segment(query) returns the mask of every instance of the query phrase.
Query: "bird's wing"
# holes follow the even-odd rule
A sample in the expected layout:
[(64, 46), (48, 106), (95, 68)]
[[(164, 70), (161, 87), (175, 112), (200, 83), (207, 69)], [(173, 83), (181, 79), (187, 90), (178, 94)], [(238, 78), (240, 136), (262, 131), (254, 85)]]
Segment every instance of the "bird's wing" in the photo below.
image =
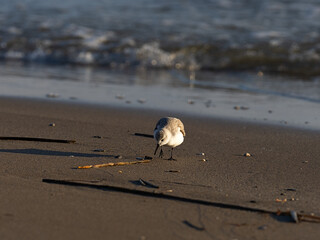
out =
[(168, 123), (168, 118), (161, 118), (157, 123), (154, 130), (162, 128)]
[(184, 137), (185, 135), (186, 137), (186, 133), (185, 132), (183, 122), (182, 124), (181, 120), (177, 119), (177, 123), (179, 128), (180, 128), (180, 130)]

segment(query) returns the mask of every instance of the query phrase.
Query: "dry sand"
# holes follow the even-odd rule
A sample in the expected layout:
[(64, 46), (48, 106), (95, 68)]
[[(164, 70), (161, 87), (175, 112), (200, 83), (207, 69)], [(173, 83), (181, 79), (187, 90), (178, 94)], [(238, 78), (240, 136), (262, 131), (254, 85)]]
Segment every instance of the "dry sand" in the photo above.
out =
[[(282, 217), (245, 210), (230, 209), (226, 204), (272, 211), (294, 210), (300, 213), (320, 215), (320, 137), (318, 132), (205, 118), (177, 115), (184, 122), (187, 136), (184, 143), (175, 150), (176, 161), (155, 158), (150, 163), (93, 169), (76, 169), (77, 166), (123, 161), (135, 161), (138, 157), (152, 156), (155, 146), (154, 139), (136, 136), (133, 133), (151, 134), (158, 119), (168, 113), (71, 104), (43, 101), (0, 98), (0, 136), (35, 137), (76, 140), (76, 144), (0, 140), (0, 239), (320, 239), (320, 224), (307, 222), (293, 223), (289, 217)], [(102, 188), (74, 186), (45, 183), (42, 179), (73, 180), (88, 184), (107, 185), (111, 187)], [(160, 187), (156, 189), (139, 184), (140, 178)], [(170, 196), (177, 196), (181, 199), (162, 198), (158, 193)], [(169, 157), (169, 149), (164, 149), (165, 157)], [(252, 157), (243, 157), (246, 152), (251, 153)], [(200, 201), (217, 203), (211, 205)], [(198, 199), (193, 202), (184, 199)], [(97, 153), (96, 149), (105, 149)], [(114, 158), (121, 154), (121, 159)], [(203, 152), (205, 156), (196, 155)], [(276, 202), (276, 198), (284, 201)], [(55, 123), (54, 127), (49, 124)]]

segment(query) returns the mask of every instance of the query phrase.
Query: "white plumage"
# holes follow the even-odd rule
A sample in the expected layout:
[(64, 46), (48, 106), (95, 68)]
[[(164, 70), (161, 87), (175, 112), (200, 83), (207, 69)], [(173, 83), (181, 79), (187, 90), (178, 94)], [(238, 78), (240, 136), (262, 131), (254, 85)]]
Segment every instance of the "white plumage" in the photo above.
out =
[(174, 160), (172, 156), (173, 151), (173, 147), (174, 148), (180, 145), (184, 141), (185, 133), (184, 126), (180, 119), (172, 117), (164, 117), (166, 118), (162, 118), (158, 121), (154, 130), (154, 137), (157, 143), (156, 149), (154, 155), (157, 151), (159, 147), (161, 148), (159, 156), (162, 158), (163, 156), (162, 146), (167, 146), (171, 147), (171, 156), (168, 160)]

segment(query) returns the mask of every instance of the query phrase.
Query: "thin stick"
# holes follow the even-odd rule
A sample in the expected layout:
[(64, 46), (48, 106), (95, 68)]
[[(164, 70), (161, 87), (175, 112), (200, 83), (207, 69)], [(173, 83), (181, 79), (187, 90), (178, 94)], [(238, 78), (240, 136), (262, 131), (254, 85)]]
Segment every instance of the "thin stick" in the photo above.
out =
[(152, 161), (148, 160), (141, 160), (139, 161), (125, 162), (121, 162), (113, 163), (113, 162), (102, 164), (92, 165), (82, 166), (78, 166), (78, 169), (82, 169), (97, 168), (105, 167), (116, 166), (131, 165), (133, 164), (148, 163)]
[[(233, 204), (224, 203), (220, 202), (214, 202), (205, 200), (176, 196), (154, 191), (153, 192), (145, 191), (123, 187), (118, 186), (106, 185), (102, 185), (94, 184), (89, 182), (85, 183), (74, 180), (69, 180), (47, 179), (42, 179), (43, 182), (54, 184), (59, 184), (73, 186), (87, 187), (92, 188), (105, 190), (109, 190), (131, 194), (139, 195), (141, 196), (158, 198), (190, 203), (222, 208), (261, 213), (269, 214), (277, 216), (290, 216), (290, 211), (283, 212), (278, 210), (279, 211), (273, 211), (264, 209), (249, 207)], [(303, 221), (316, 223), (320, 223), (320, 216), (313, 216), (305, 214), (297, 214), (300, 221)]]
[(65, 143), (74, 143), (77, 141), (73, 140), (69, 140), (53, 139), (42, 138), (26, 137), (2, 137), (4, 136), (0, 137), (0, 140), (5, 140), (22, 141), (31, 141), (44, 142), (48, 142)]

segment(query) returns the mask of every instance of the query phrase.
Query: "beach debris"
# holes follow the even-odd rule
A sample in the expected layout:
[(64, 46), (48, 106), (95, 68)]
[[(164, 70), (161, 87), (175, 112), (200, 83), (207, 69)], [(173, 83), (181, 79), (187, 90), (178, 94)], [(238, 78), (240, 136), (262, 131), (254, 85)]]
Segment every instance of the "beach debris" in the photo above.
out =
[(183, 223), (189, 227), (194, 229), (198, 231), (202, 231), (206, 229), (203, 227), (199, 227), (193, 224), (186, 220), (184, 220)]
[(206, 159), (202, 159), (201, 161), (206, 162), (207, 160)]
[(282, 199), (276, 198), (275, 201), (280, 203), (284, 203), (287, 202), (287, 198)]
[(246, 152), (243, 156), (247, 157), (251, 157), (252, 155), (251, 154), (247, 152), (247, 154)]
[(204, 156), (206, 154), (203, 152), (199, 153), (197, 153), (197, 155)]
[(124, 99), (124, 96), (119, 94), (115, 96), (117, 97), (116, 98), (120, 100)]
[(121, 174), (124, 172), (120, 170), (117, 172)]
[(138, 136), (150, 138), (154, 138), (154, 136), (150, 134), (138, 133), (134, 133), (135, 136)]
[(166, 171), (165, 172), (177, 173), (180, 173), (180, 170), (168, 170)]
[(122, 159), (124, 157), (122, 155), (118, 155), (114, 157), (117, 159)]
[(138, 103), (143, 104), (146, 102), (146, 99), (141, 98), (137, 100)]
[(136, 157), (137, 160), (143, 160), (143, 158), (141, 157)]
[(152, 160), (153, 158), (154, 157), (146, 156), (145, 155), (144, 160)]
[(94, 149), (93, 152), (105, 152), (105, 150), (103, 149)]
[[(244, 211), (247, 211), (259, 213), (263, 213), (278, 216), (289, 216), (291, 215), (290, 211), (283, 212), (279, 210), (275, 211), (253, 207), (248, 207), (235, 204), (225, 203), (198, 199), (186, 197), (170, 195), (162, 192), (150, 191), (146, 191), (124, 187), (110, 185), (104, 184), (98, 184), (92, 181), (74, 180), (47, 179), (42, 179), (42, 182), (53, 184), (57, 184), (71, 186), (85, 187), (89, 188), (93, 188), (97, 190), (110, 190), (119, 192), (123, 192), (127, 194), (131, 194), (143, 196), (147, 196), (155, 198), (173, 200), (182, 202), (186, 203), (187, 202), (194, 204), (199, 204), (214, 207)], [(296, 213), (297, 217), (300, 222), (304, 221), (307, 222), (320, 223), (320, 217), (312, 213), (309, 216), (308, 214)], [(173, 192), (173, 190), (167, 190), (167, 192)]]
[(159, 188), (159, 186), (155, 185), (140, 178), (139, 177), (139, 182), (144, 186), (150, 187), (153, 188)]
[(234, 109), (237, 110), (248, 110), (249, 108), (250, 107), (240, 106), (234, 106)]
[(308, 161), (304, 161), (301, 163), (308, 163)]
[(140, 161), (125, 162), (121, 162), (113, 163), (113, 162), (102, 164), (91, 165), (81, 166), (76, 167), (79, 169), (99, 168), (104, 167), (118, 166), (131, 165), (133, 164), (148, 163), (152, 161), (148, 160), (138, 160)]
[(298, 217), (297, 212), (292, 210), (291, 212), (290, 210), (290, 215), (294, 221), (294, 222), (299, 223), (299, 221)]
[(293, 188), (289, 188), (285, 189), (287, 191), (291, 191), (296, 192), (297, 190)]
[(267, 229), (267, 225), (261, 225), (263, 226), (259, 226), (258, 229), (259, 230), (266, 230)]
[(60, 95), (56, 93), (49, 93), (45, 95), (47, 96), (45, 97), (50, 98), (58, 98)]
[(51, 127), (55, 127), (57, 125), (54, 123), (50, 123), (49, 126)]
[(103, 139), (102, 138), (104, 137), (100, 136), (93, 136), (93, 138)]
[(0, 137), (0, 140), (4, 140), (21, 141), (30, 141), (43, 142), (47, 142), (64, 143), (74, 143), (77, 141), (73, 140), (69, 140), (55, 139), (41, 138), (25, 137), (6, 137), (2, 136), (4, 137)]

